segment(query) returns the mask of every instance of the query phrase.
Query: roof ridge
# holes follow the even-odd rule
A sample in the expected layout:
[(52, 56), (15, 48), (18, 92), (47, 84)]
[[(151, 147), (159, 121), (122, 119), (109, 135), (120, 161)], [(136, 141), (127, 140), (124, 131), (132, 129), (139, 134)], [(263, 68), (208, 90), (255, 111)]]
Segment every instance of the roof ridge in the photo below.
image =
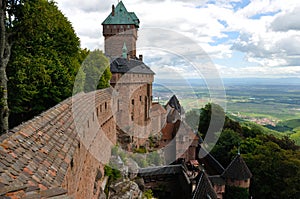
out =
[(120, 1), (114, 9), (114, 5), (113, 8), (113, 10), (108, 16), (102, 23), (102, 25), (106, 25), (113, 24), (117, 25), (118, 24), (131, 24), (137, 26), (135, 27), (139, 27), (139, 20), (135, 13), (133, 12), (128, 12), (128, 11), (122, 1)]
[(248, 179), (252, 177), (252, 174), (246, 163), (243, 159), (241, 155), (239, 154), (235, 156), (235, 157), (227, 167), (224, 171), (222, 175), (223, 177), (227, 177), (238, 180), (244, 180)]

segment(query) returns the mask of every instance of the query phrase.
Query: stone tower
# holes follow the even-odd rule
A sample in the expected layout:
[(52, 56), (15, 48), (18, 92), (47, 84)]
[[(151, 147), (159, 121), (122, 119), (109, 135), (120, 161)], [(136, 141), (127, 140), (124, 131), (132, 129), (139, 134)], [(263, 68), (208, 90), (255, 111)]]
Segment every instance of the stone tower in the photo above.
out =
[(112, 74), (112, 77), (110, 81), (111, 86), (114, 87), (114, 115), (119, 131), (118, 135), (127, 134), (134, 145), (138, 146), (147, 138), (151, 128), (150, 123), (150, 111), (152, 104), (152, 84), (154, 80), (154, 73), (143, 61), (142, 55), (137, 58), (136, 55), (136, 51), (137, 31), (139, 27), (139, 20), (134, 12), (128, 12), (121, 0), (116, 7), (112, 5), (112, 11), (102, 24), (103, 26), (103, 34), (105, 38), (105, 55), (111, 58), (110, 70)]
[(227, 185), (232, 186), (244, 188), (249, 189), (250, 185), (250, 180), (252, 176), (252, 174), (245, 162), (239, 153), (238, 154), (227, 167), (222, 175), (226, 180)]
[(103, 28), (103, 35), (105, 38), (105, 53), (108, 57), (113, 58), (120, 57), (122, 54), (122, 48), (125, 42), (128, 51), (128, 55), (132, 58), (136, 58), (136, 49), (137, 33), (139, 26), (140, 21), (137, 17), (134, 12), (128, 12), (122, 1), (120, 1), (116, 7), (112, 4), (112, 10), (108, 17), (102, 22)]

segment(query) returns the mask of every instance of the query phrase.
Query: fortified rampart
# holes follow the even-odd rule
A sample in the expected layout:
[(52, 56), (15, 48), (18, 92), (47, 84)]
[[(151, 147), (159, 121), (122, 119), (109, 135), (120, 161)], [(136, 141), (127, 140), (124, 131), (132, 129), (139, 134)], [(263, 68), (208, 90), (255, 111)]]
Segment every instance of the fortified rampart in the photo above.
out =
[(104, 164), (108, 163), (110, 156), (110, 146), (116, 143), (116, 126), (111, 108), (112, 98), (112, 89), (105, 89), (85, 94), (81, 93), (76, 95), (66, 100), (31, 120), (11, 130), (6, 134), (0, 137), (0, 196), (7, 196), (13, 198), (33, 198), (61, 196), (69, 196), (73, 198), (98, 198), (103, 191), (101, 185), (104, 179)]

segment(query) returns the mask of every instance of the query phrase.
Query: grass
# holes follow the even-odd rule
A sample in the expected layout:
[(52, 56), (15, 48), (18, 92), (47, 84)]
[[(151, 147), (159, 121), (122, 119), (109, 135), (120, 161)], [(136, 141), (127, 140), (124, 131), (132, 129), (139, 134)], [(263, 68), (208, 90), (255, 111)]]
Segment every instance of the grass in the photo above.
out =
[(291, 135), (290, 136), (291, 139), (295, 141), (296, 144), (300, 146), (300, 129), (297, 129), (299, 130), (295, 133)]

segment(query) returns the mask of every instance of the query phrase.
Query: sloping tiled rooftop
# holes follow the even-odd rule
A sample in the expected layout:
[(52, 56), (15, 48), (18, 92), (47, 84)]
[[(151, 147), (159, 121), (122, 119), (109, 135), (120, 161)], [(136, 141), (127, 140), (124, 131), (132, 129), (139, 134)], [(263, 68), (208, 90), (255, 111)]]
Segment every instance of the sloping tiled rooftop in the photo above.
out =
[(143, 62), (139, 60), (133, 59), (122, 58), (118, 58), (114, 60), (113, 60), (110, 66), (110, 69), (112, 73), (129, 73), (146, 74), (154, 74), (154, 72)]
[(201, 148), (199, 152), (198, 157), (201, 163), (204, 164), (204, 167), (208, 174), (211, 175), (219, 175), (223, 174), (224, 170), (225, 170), (223, 166), (208, 152), (202, 147)]
[(163, 175), (170, 174), (181, 174), (184, 169), (182, 165), (169, 165), (165, 166), (160, 166), (144, 168), (139, 169), (138, 175), (142, 177), (145, 176)]
[(130, 25), (134, 25), (139, 28), (139, 24), (140, 22), (138, 18), (134, 12), (128, 12), (122, 1), (120, 1), (116, 7), (114, 11), (114, 14), (112, 13), (104, 20), (102, 24), (105, 25), (112, 25), (110, 24), (116, 25), (123, 24)]
[[(18, 192), (25, 197), (29, 194), (37, 194), (50, 196), (60, 192), (62, 196), (66, 192), (60, 188), (68, 169), (69, 165), (79, 141), (79, 137), (77, 133), (74, 117), (78, 114), (83, 115), (76, 122), (82, 122), (86, 123), (88, 113), (91, 109), (87, 102), (94, 100), (99, 101), (110, 98), (109, 89), (105, 89), (100, 92), (93, 92), (86, 94), (81, 93), (72, 98), (67, 99), (59, 104), (31, 120), (11, 130), (6, 134), (0, 137), (0, 196), (8, 195), (13, 192)], [(72, 106), (75, 102), (77, 110), (74, 112)]]
[(223, 174), (221, 175), (225, 177), (225, 178), (239, 180), (246, 180), (252, 177), (252, 174), (242, 157), (238, 154), (232, 161), (225, 170)]
[(194, 191), (192, 199), (217, 199), (217, 195), (215, 191), (212, 186), (212, 185), (205, 172), (202, 172), (198, 175), (200, 175), (200, 178), (197, 184), (195, 191)]
[(168, 105), (175, 109), (180, 113), (182, 113), (182, 108), (178, 99), (176, 96), (177, 95), (173, 95), (170, 99), (167, 104)]

